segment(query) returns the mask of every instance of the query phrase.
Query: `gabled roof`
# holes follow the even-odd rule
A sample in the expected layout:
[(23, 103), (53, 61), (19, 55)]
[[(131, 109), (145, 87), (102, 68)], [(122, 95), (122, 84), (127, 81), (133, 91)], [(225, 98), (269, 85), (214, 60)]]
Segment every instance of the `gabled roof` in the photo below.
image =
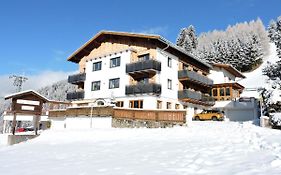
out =
[(227, 83), (213, 84), (213, 87), (228, 87), (232, 86), (234, 89), (243, 90), (245, 87), (240, 84), (236, 82), (232, 82), (234, 83)]
[(33, 90), (25, 90), (27, 91), (23, 91), (12, 94), (5, 96), (5, 100), (12, 98), (19, 98), (23, 96), (29, 95), (33, 95), (37, 97), (43, 101), (43, 102), (47, 102), (51, 101), (37, 92)]
[(85, 56), (89, 55), (91, 51), (95, 48), (99, 47), (101, 43), (105, 40), (106, 36), (117, 36), (126, 37), (139, 38), (158, 41), (156, 42), (161, 43), (166, 45), (166, 46), (171, 48), (186, 55), (190, 57), (195, 61), (200, 63), (209, 68), (211, 68), (211, 66), (207, 63), (186, 52), (186, 51), (179, 47), (175, 45), (171, 42), (164, 38), (159, 35), (146, 34), (136, 33), (125, 32), (105, 31), (101, 31), (97, 34), (78, 49), (71, 55), (66, 60), (71, 61), (77, 63)]
[(246, 78), (242, 73), (232, 66), (228, 64), (214, 63), (212, 63), (213, 67), (217, 67), (222, 68), (226, 70), (235, 76), (241, 78)]

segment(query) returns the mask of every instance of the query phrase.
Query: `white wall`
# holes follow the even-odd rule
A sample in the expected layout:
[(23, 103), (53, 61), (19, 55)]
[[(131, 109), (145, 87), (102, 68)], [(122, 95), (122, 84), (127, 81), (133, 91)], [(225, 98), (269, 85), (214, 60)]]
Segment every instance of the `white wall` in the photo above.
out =
[[(161, 51), (161, 49), (157, 49), (157, 60), (161, 61), (161, 72), (158, 78), (158, 80), (162, 86), (162, 90), (161, 97), (164, 98), (177, 99), (178, 97), (178, 88), (179, 84), (178, 79), (178, 68), (179, 64), (178, 62), (178, 58), (164, 51)], [(171, 79), (172, 81), (172, 90), (168, 89), (168, 79)], [(168, 67), (168, 57), (172, 58), (172, 68)]]
[[(86, 77), (84, 89), (85, 89), (85, 99), (107, 98), (111, 98), (112, 96), (116, 97), (120, 97), (125, 96), (125, 86), (129, 84), (129, 77), (126, 73), (126, 64), (130, 62), (130, 57), (131, 51), (125, 51), (120, 53), (114, 54), (90, 61), (89, 60), (86, 64)], [(119, 87), (114, 89), (109, 89), (109, 79), (113, 79), (114, 78), (120, 78)], [(121, 56), (120, 61), (120, 66), (112, 68), (110, 68), (110, 59), (113, 58)], [(91, 85), (93, 81), (101, 81), (100, 88), (100, 90), (96, 91), (91, 91)], [(93, 67), (93, 63), (98, 62), (102, 60), (102, 65), (101, 70), (97, 71), (92, 71)]]
[(214, 81), (214, 84), (229, 83), (235, 82), (235, 79), (236, 77), (227, 71), (225, 69), (221, 68), (214, 67), (213, 70), (210, 70), (210, 74), (207, 76)]
[[(65, 118), (52, 118), (51, 121), (51, 129), (57, 130), (58, 129), (79, 129), (98, 128), (111, 128), (112, 118), (110, 117), (72, 117), (69, 117)], [(92, 128), (91, 126), (92, 123)]]

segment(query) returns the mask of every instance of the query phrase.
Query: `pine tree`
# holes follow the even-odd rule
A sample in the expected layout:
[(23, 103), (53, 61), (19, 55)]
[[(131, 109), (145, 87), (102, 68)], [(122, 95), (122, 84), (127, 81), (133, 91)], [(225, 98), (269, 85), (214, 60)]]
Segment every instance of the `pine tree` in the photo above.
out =
[(277, 21), (272, 20), (270, 23), (270, 24), (268, 28), (268, 36), (270, 37), (271, 41), (275, 43), (277, 49), (277, 53), (280, 59), (281, 57), (281, 17), (280, 15), (277, 19)]
[(275, 42), (275, 38), (274, 40), (276, 34), (277, 26), (275, 21), (273, 20), (271, 20), (269, 25), (268, 28), (268, 35), (270, 39), (270, 41), (274, 43)]
[(189, 27), (181, 29), (181, 30), (177, 39), (176, 44), (177, 46), (181, 47), (186, 51), (189, 53), (193, 53), (194, 51), (197, 47), (198, 41), (197, 42), (197, 37), (195, 32), (195, 28), (191, 25)]
[(211, 32), (201, 34), (198, 38), (198, 44), (195, 52), (201, 59), (209, 62), (213, 62), (230, 64), (242, 72), (250, 70), (257, 64), (258, 64), (262, 61), (262, 57), (267, 55), (269, 52), (269, 39), (267, 33), (263, 24), (261, 20), (257, 19), (248, 23), (239, 23), (233, 26), (229, 26), (225, 31), (219, 31), (215, 30)]

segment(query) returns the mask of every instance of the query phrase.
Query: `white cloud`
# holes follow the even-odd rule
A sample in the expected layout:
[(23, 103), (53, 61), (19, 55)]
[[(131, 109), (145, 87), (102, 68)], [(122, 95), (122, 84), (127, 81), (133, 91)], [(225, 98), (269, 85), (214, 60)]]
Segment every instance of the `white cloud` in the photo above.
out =
[(147, 28), (140, 30), (135, 31), (138, 33), (151, 34), (165, 35), (167, 33), (168, 27), (166, 26), (159, 26), (157, 27)]
[[(23, 90), (31, 89), (36, 90), (40, 88), (45, 86), (50, 85), (56, 82), (67, 79), (68, 75), (73, 74), (75, 73), (73, 72), (53, 71), (44, 71), (40, 73), (35, 75), (27, 75), (28, 79), (23, 85)], [(9, 79), (9, 75), (0, 75), (0, 97), (3, 97), (11, 93), (14, 93), (16, 89), (15, 88), (13, 85), (13, 80), (11, 79)]]

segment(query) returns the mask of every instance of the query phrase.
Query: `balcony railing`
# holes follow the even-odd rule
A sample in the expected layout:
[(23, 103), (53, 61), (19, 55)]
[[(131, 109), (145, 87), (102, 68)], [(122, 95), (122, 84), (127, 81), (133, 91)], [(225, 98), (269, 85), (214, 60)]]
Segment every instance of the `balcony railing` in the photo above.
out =
[(73, 92), (71, 92), (67, 93), (67, 100), (75, 100), (84, 99), (84, 94), (86, 93), (82, 90), (79, 91)]
[(146, 84), (141, 83), (134, 85), (130, 85), (126, 86), (125, 93), (126, 95), (141, 94), (150, 93), (161, 94), (161, 85), (159, 84), (152, 83)]
[(214, 99), (213, 97), (203, 94), (199, 92), (194, 91), (187, 89), (185, 89), (181, 91), (178, 91), (178, 98), (181, 99), (192, 99), (197, 101), (200, 102), (210, 105), (214, 105), (215, 100)]
[(81, 73), (77, 74), (68, 76), (68, 83), (74, 84), (78, 84), (85, 81), (86, 77), (86, 73)]
[(211, 85), (213, 84), (213, 80), (212, 80), (205, 76), (193, 71), (185, 70), (182, 70), (178, 71), (178, 77), (179, 79), (186, 78), (190, 79), (190, 80), (202, 83), (207, 85)]
[(160, 62), (156, 60), (150, 59), (151, 60), (139, 61), (134, 63), (130, 63), (126, 65), (126, 73), (131, 73), (140, 71), (149, 70), (161, 71), (161, 62)]
[(198, 92), (186, 89), (185, 89), (181, 91), (178, 91), (178, 98), (180, 99), (191, 98), (189, 99), (201, 100), (202, 94)]

